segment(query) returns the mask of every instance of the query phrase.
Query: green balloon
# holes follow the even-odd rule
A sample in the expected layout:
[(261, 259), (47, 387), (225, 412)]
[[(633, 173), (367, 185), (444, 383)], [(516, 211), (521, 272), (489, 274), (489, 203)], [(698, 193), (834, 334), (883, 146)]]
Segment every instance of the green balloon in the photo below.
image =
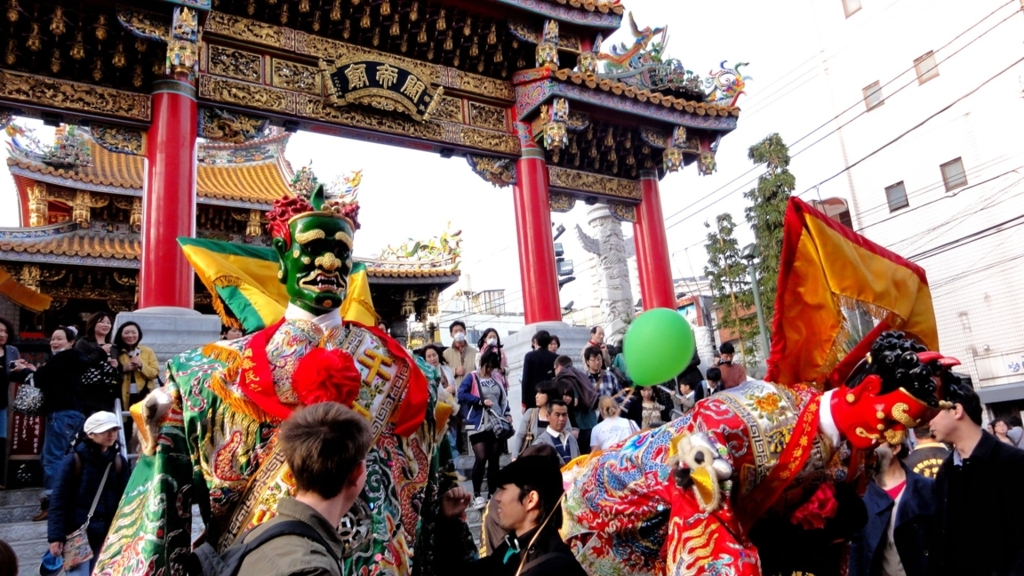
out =
[(689, 365), (695, 351), (695, 339), (692, 328), (683, 316), (673, 309), (658, 308), (641, 313), (631, 324), (624, 338), (624, 353), (628, 374), (635, 384), (641, 386), (652, 386), (671, 380), (680, 374), (685, 367)]

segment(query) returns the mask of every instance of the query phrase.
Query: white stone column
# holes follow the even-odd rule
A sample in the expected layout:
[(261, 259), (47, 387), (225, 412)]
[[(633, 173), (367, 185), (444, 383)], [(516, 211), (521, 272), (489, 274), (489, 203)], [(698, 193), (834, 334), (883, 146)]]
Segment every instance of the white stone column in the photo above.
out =
[(630, 286), (626, 244), (624, 238), (620, 221), (613, 216), (606, 205), (594, 205), (588, 211), (588, 223), (596, 234), (595, 238), (581, 238), (586, 249), (598, 257), (597, 273), (603, 326), (608, 342), (617, 344), (624, 335), (627, 327), (633, 316), (633, 298)]

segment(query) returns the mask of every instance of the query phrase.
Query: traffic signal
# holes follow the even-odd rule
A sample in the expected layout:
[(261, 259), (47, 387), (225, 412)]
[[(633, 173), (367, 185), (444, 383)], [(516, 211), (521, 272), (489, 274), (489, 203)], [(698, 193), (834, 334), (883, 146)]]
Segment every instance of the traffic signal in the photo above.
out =
[(558, 284), (560, 289), (566, 284), (575, 280), (573, 262), (564, 258), (564, 249), (561, 243), (556, 242), (554, 245), (554, 251), (556, 259), (557, 274), (559, 278)]

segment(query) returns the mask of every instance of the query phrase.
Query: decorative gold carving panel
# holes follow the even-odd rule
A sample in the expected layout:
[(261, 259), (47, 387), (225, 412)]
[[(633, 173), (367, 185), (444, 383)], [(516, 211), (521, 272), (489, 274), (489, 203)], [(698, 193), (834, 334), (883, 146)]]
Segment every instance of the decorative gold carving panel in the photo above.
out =
[(294, 114), (296, 110), (295, 94), (271, 88), (224, 79), (201, 74), (199, 85), (199, 96), (204, 99), (220, 103), (237, 105), (249, 108)]
[(511, 156), (518, 156), (520, 152), (518, 139), (514, 136), (492, 131), (460, 125), (435, 119), (425, 122), (420, 122), (400, 116), (383, 114), (363, 109), (331, 106), (326, 99), (298, 94), (296, 104), (296, 113), (300, 116), (312, 120), (412, 137), (438, 143), (448, 143)]
[(114, 89), (3, 70), (0, 70), (0, 98), (65, 109), (77, 112), (98, 114), (146, 122), (150, 121), (151, 111), (150, 96)]
[(514, 155), (520, 154), (520, 145), (517, 137), (503, 133), (464, 126), (455, 126), (452, 138), (448, 141), (477, 149)]
[(215, 11), (211, 11), (204, 25), (204, 33), (218, 34), (229, 37), (235, 40), (270, 46), (279, 49), (291, 51), (295, 49), (295, 30), (279, 27)]
[(641, 189), (639, 181), (611, 177), (562, 168), (555, 166), (549, 166), (550, 185), (553, 187), (586, 192), (602, 195), (639, 201), (641, 197)]
[(365, 110), (353, 108), (330, 106), (324, 98), (301, 95), (297, 96), (297, 114), (305, 118), (354, 127), (371, 129), (389, 133), (407, 135), (411, 137), (441, 142), (445, 141), (443, 128), (434, 122), (417, 122), (408, 117), (380, 114)]
[(514, 101), (515, 97), (511, 83), (461, 71), (457, 69), (437, 66), (443, 70), (445, 76), (442, 80), (442, 85), (448, 88), (470, 93), (482, 95), (501, 100)]
[(464, 123), (462, 108), (462, 99), (453, 97), (442, 96), (435, 109), (433, 115), (434, 118), (460, 123)]
[(261, 55), (216, 45), (208, 45), (209, 61), (208, 71), (212, 74), (234, 78), (256, 83), (262, 83), (263, 78), (262, 69), (262, 59)]
[(469, 102), (470, 124), (476, 126), (494, 130), (507, 131), (506, 114), (506, 110), (502, 108), (487, 105), (474, 102)]
[(295, 63), (285, 60), (274, 58), (272, 62), (272, 85), (276, 87), (320, 96), (322, 94), (320, 69), (314, 67)]

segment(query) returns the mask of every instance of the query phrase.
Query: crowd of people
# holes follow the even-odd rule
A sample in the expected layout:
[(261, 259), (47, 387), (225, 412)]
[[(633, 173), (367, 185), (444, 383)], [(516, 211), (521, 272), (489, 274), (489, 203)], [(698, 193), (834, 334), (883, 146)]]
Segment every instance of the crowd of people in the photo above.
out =
[[(60, 325), (49, 333), (49, 357), (37, 366), (23, 358), (18, 346), (16, 327), (8, 320), (0, 316), (0, 355), (4, 368), (0, 373), (0, 381), (7, 393), (0, 395), (0, 489), (8, 475), (7, 440), (9, 403), (18, 385), (32, 386), (42, 393), (42, 405), (31, 414), (43, 417), (43, 435), (40, 459), (43, 484), (39, 511), (31, 520), (47, 523), (48, 554), (44, 556), (42, 569), (74, 575), (90, 573), (119, 504), (130, 474), (130, 463), (124, 455), (137, 452), (133, 442), (132, 421), (126, 410), (161, 384), (157, 356), (151, 348), (143, 344), (143, 328), (136, 322), (124, 322), (114, 333), (112, 314), (98, 311), (85, 319), (84, 328)], [(65, 541), (80, 528), (84, 528), (83, 550), (88, 550), (89, 559), (74, 567), (63, 566)], [(241, 337), (241, 331), (226, 328), (221, 337)]]
[[(562, 483), (561, 468), (581, 455), (609, 449), (640, 432), (687, 415), (703, 399), (744, 384), (748, 377), (731, 344), (722, 344), (716, 364), (701, 372), (693, 362), (678, 378), (659, 386), (633, 387), (622, 351), (604, 341), (604, 330), (595, 326), (579, 360), (559, 353), (560, 339), (542, 330), (534, 335), (532, 350), (523, 357), (521, 419), (513, 434), (507, 360), (498, 331), (488, 327), (473, 347), (463, 321), (450, 324), (451, 347), (430, 343), (415, 351), (435, 370), (438, 399), (454, 407), (446, 437), (454, 452), (472, 454), (471, 492), (457, 486), (443, 495), (435, 540), (442, 548), (429, 557), (437, 573), (474, 573), (480, 569), (502, 574), (584, 574), (560, 536)], [(837, 499), (850, 522), (849, 575), (1024, 574), (1024, 530), (1000, 519), (998, 530), (980, 531), (964, 528), (992, 522), (984, 503), (1000, 501), (1009, 517), (1024, 512), (1024, 497), (1014, 483), (1024, 472), (1024, 431), (1019, 418), (997, 419), (982, 430), (982, 407), (975, 391), (967, 384), (946, 392), (954, 405), (899, 443), (882, 442), (866, 468), (870, 479), (862, 496)], [(45, 432), (41, 458), (45, 487), (37, 520), (46, 520), (49, 546), (41, 567), (57, 573), (67, 555), (64, 546), (79, 545), (85, 560), (63, 569), (70, 575), (90, 573), (126, 487), (131, 467), (120, 442), (131, 441), (131, 421), (114, 413), (137, 402), (161, 384), (155, 352), (143, 344), (143, 329), (135, 321), (122, 324), (114, 333), (111, 315), (101, 312), (89, 317), (81, 334), (75, 327), (58, 326), (50, 335), (50, 358), (38, 367), (20, 357), (14, 325), (0, 317), (0, 345), (7, 388), (28, 383), (42, 391)], [(241, 574), (342, 574), (343, 545), (334, 528), (356, 500), (366, 480), (370, 434), (366, 419), (340, 404), (324, 402), (296, 412), (280, 425), (280, 447), (296, 481), (295, 495), (278, 503), (277, 516), (237, 541), (234, 556)], [(468, 508), (485, 509), (480, 560), (469, 562), (443, 545), (458, 542), (459, 520)], [(241, 331), (226, 328), (222, 338), (242, 337)], [(513, 463), (501, 468), (500, 455), (511, 453)], [(767, 573), (773, 569), (771, 554), (761, 558)], [(201, 548), (190, 561), (203, 570)], [(968, 549), (985, 553), (959, 554)]]

